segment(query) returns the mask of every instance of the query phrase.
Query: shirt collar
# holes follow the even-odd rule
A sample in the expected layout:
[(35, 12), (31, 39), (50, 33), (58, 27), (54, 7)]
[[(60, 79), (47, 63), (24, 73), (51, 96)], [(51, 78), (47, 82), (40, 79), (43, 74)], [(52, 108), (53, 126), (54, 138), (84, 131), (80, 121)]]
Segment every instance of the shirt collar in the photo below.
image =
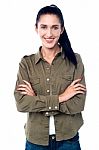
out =
[[(43, 59), (41, 52), (41, 48), (40, 46), (39, 50), (35, 55), (35, 64), (37, 64), (40, 60), (44, 60)], [(61, 53), (61, 56), (64, 60), (65, 56), (62, 48), (61, 46), (61, 50), (57, 55), (58, 57)]]
[(40, 60), (41, 59), (43, 58), (41, 52), (41, 48), (40, 46), (39, 50), (35, 55), (35, 64), (37, 64)]

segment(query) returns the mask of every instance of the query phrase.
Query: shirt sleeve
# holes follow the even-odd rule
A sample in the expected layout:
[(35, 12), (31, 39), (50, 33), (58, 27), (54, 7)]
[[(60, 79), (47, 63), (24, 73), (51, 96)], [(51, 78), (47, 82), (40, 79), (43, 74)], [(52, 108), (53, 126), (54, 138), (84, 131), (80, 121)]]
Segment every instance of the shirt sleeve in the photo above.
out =
[[(67, 101), (62, 103), (60, 103), (60, 111), (66, 114), (74, 114), (79, 113), (84, 110), (86, 96), (86, 92), (85, 94), (78, 94), (73, 97)], [(75, 69), (74, 76), (74, 80), (79, 79), (77, 78), (81, 78), (81, 79), (80, 83), (86, 86), (84, 72), (84, 64), (83, 66), (82, 60), (79, 54), (76, 54), (77, 62), (77, 68)]]
[(21, 94), (20, 92), (16, 90), (18, 84), (24, 83), (23, 82), (23, 80), (25, 80), (29, 82), (30, 82), (29, 79), (29, 69), (25, 59), (24, 57), (19, 64), (19, 70), (17, 76), (16, 86), (15, 87), (14, 94), (16, 102), (17, 110), (21, 112), (51, 112), (56, 111), (55, 115), (56, 114), (57, 114), (58, 109), (59, 111), (59, 100), (58, 95), (46, 95), (48, 96), (42, 95), (30, 96)]

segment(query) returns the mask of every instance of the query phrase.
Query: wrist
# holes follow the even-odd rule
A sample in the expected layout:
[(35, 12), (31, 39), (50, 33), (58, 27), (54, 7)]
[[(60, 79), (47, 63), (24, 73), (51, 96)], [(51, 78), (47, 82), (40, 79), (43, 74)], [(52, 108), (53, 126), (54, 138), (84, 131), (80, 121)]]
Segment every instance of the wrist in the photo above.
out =
[(65, 95), (61, 94), (59, 96), (59, 103), (65, 102), (64, 101), (64, 96)]

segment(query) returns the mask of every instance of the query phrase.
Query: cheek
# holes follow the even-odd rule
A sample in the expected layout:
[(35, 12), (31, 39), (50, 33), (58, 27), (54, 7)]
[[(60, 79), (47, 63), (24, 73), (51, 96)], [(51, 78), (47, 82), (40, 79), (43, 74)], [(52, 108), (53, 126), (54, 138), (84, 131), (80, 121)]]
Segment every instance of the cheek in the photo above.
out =
[(58, 34), (54, 35), (57, 39), (59, 39), (61, 35), (60, 33), (56, 33)]
[(59, 37), (60, 37), (61, 33), (60, 29), (59, 31), (54, 31), (53, 34), (54, 36)]
[(38, 33), (40, 37), (43, 37), (45, 34), (45, 32), (41, 31)]
[(38, 34), (40, 37), (44, 35), (45, 33), (45, 31), (43, 30), (38, 29)]

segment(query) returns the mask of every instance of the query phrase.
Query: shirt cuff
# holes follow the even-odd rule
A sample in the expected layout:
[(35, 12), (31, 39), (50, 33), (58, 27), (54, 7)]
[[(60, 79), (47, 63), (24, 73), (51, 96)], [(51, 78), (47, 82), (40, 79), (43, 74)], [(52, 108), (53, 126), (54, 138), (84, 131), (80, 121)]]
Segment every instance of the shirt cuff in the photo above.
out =
[(46, 103), (47, 101), (46, 105), (48, 105), (46, 107), (48, 111), (58, 111), (59, 109), (59, 99), (58, 95), (53, 95), (49, 97), (49, 95), (47, 100)]

